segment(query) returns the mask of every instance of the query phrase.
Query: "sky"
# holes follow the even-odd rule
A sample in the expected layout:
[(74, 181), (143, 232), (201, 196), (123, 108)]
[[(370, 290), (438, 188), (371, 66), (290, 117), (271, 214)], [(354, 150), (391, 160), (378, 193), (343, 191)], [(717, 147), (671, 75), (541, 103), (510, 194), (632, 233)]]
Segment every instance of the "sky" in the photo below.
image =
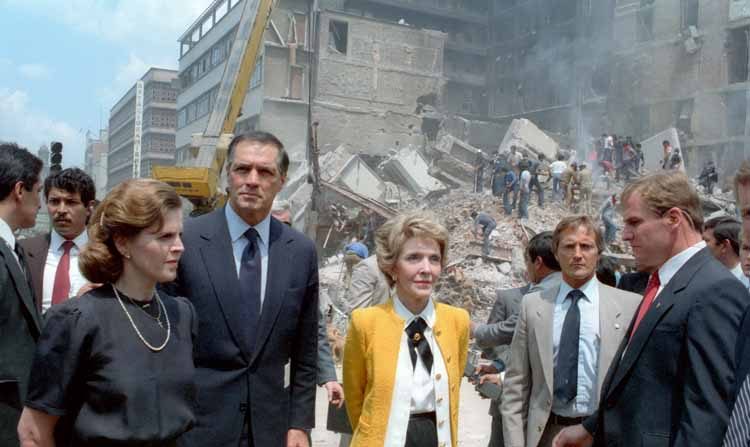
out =
[(0, 141), (13, 141), (35, 153), (40, 146), (55, 141), (64, 142), (63, 165), (83, 167), (86, 131), (98, 136), (100, 127), (106, 128), (111, 108), (151, 66), (177, 69), (179, 52), (177, 40), (210, 4), (210, 0), (0, 0), (0, 27), (3, 31), (3, 42), (0, 46)]

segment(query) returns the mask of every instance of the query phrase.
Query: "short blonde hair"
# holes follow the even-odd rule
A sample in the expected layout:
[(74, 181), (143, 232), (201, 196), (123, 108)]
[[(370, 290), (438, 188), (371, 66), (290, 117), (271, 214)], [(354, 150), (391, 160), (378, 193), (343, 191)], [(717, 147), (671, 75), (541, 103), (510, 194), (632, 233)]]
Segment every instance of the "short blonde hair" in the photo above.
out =
[(688, 217), (694, 230), (701, 234), (704, 220), (700, 198), (685, 174), (681, 172), (659, 172), (642, 177), (629, 185), (623, 190), (621, 198), (622, 207), (632, 194), (638, 194), (644, 201), (646, 205), (651, 211), (660, 216), (664, 215), (670, 208), (678, 208)]
[(375, 235), (376, 255), (379, 268), (384, 274), (389, 284), (392, 288), (394, 283), (391, 273), (405, 242), (414, 237), (435, 240), (438, 244), (441, 256), (441, 266), (444, 267), (446, 263), (449, 239), (449, 234), (446, 228), (430, 215), (424, 212), (413, 212), (405, 214), (400, 214), (390, 219), (377, 230)]

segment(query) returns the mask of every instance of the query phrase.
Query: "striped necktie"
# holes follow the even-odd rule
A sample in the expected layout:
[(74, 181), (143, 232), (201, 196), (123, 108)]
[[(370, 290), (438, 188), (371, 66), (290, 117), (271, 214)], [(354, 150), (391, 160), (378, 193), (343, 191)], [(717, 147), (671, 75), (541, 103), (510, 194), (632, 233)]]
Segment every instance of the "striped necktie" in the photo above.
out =
[(723, 447), (748, 447), (750, 444), (750, 375), (746, 376), (736, 400), (730, 419), (726, 435), (723, 443)]

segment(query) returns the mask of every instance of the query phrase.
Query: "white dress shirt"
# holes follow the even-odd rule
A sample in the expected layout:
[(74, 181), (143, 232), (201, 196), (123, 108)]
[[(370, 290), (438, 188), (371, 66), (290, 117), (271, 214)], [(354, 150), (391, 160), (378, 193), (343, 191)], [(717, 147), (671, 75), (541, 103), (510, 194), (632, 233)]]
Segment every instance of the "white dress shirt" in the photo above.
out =
[[(239, 279), (242, 255), (249, 241), (244, 234), (251, 226), (240, 217), (233, 209), (230, 203), (225, 206), (225, 215), (227, 220), (230, 239), (232, 243), (233, 253), (237, 276)], [(260, 222), (254, 226), (258, 234), (258, 239), (257, 239), (261, 257), (261, 285), (260, 304), (262, 309), (265, 296), (267, 278), (271, 216), (269, 214)]]
[[(451, 445), (450, 400), (448, 377), (441, 351), (434, 337), (433, 330), (436, 320), (435, 308), (431, 298), (420, 315), (414, 315), (403, 304), (395, 294), (393, 300), (394, 309), (399, 317), (404, 318), (404, 323), (400, 345), (392, 399), (384, 447), (403, 447), (406, 441), (406, 434), (410, 415), (435, 411), (438, 445)], [(428, 372), (418, 354), (416, 368), (412, 364), (409, 349), (408, 335), (405, 329), (416, 317), (420, 317), (428, 324), (423, 335), (428, 342), (433, 356), (433, 364), (432, 373)]]
[(656, 299), (675, 275), (690, 258), (701, 250), (706, 247), (706, 242), (702, 240), (701, 241), (677, 254), (665, 262), (658, 270), (660, 286), (654, 299)]
[[(594, 412), (598, 404), (597, 380), (599, 351), (600, 347), (599, 308), (599, 283), (595, 275), (579, 289), (585, 296), (577, 301), (580, 312), (580, 320), (577, 393), (576, 397), (570, 402), (561, 402), (557, 398), (553, 398), (552, 412), (562, 417), (577, 417), (590, 415)], [(561, 281), (559, 291), (555, 301), (553, 324), (553, 366), (556, 368), (562, 329), (567, 312), (573, 302), (566, 299), (568, 293), (574, 289), (564, 281)]]
[(733, 275), (741, 282), (746, 289), (750, 287), (750, 280), (743, 272), (741, 263), (738, 263), (734, 268), (730, 270)]
[(0, 238), (2, 238), (8, 246), (11, 251), (18, 262), (18, 257), (15, 251), (16, 239), (12, 229), (1, 217), (0, 219)]
[[(52, 296), (57, 269), (61, 258), (64, 253), (62, 246), (66, 240), (53, 229), (50, 234), (50, 245), (47, 253), (43, 276), (43, 289), (42, 312), (46, 312), (52, 304)], [(73, 240), (74, 245), (71, 249), (70, 254), (69, 272), (70, 286), (67, 296), (72, 297), (85, 285), (89, 282), (81, 273), (79, 267), (78, 259), (80, 252), (87, 243), (88, 239), (87, 232), (83, 231), (80, 235)]]

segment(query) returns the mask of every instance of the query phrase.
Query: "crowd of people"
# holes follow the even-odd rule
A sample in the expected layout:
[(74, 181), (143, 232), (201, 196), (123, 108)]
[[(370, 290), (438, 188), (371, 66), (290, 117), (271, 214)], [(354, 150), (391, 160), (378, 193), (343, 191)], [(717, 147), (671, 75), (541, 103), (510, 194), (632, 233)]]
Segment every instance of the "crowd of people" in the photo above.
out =
[[(600, 255), (614, 235), (608, 226), (604, 234), (586, 211), (563, 218), (553, 230), (535, 234), (523, 249), (528, 285), (498, 292), (487, 324), (472, 323), (466, 310), (440, 303), (434, 289), (449, 258), (450, 232), (426, 210), (396, 215), (371, 233), (372, 247), (355, 239), (347, 246), (349, 327), (343, 349), (343, 386), (339, 384), (318, 299), (318, 268), (315, 242), (291, 228), (291, 211), (274, 200), (285, 184), (289, 160), (282, 143), (270, 133), (252, 132), (234, 137), (227, 152), (228, 204), (200, 217), (183, 219), (180, 199), (170, 186), (149, 178), (123, 181), (97, 205), (92, 179), (74, 167), (41, 179), (42, 161), (12, 143), (0, 146), (0, 409), (0, 446), (308, 446), (315, 421), (316, 385), (326, 387), (330, 405), (345, 408), (352, 429), (341, 445), (424, 447), (458, 445), (459, 390), (465, 375), (501, 390), (491, 401), (490, 447), (583, 446), (748, 446), (750, 441), (750, 280), (750, 162), (739, 168), (734, 187), (741, 220), (725, 217), (704, 222), (699, 196), (683, 172), (669, 169), (637, 178), (605, 202), (601, 213), (623, 213), (623, 240), (632, 246), (637, 271), (616, 274)], [(512, 150), (492, 174), (508, 203), (518, 177), (519, 215), (525, 218), (530, 193), (536, 188), (540, 207), (545, 203), (539, 176), (556, 178), (554, 194), (572, 195), (564, 169), (541, 156), (534, 162)], [(51, 218), (50, 233), (17, 241), (16, 230), (33, 227), (42, 195)], [(487, 241), (496, 221), (484, 213), (474, 212), (473, 231)], [(466, 368), (472, 338), (487, 361)]]

